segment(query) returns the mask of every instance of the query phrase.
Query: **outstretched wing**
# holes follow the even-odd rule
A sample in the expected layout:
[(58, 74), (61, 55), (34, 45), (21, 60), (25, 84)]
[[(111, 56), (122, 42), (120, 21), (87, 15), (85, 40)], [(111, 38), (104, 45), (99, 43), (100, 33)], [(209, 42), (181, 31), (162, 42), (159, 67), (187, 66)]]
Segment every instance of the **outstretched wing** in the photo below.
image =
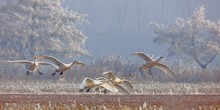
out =
[(85, 87), (91, 86), (89, 85), (94, 82), (91, 78), (87, 77), (84, 79), (83, 80), (80, 84), (80, 89), (83, 89)]
[(136, 53), (132, 53), (131, 55), (135, 55), (140, 57), (146, 61), (149, 62), (153, 61), (152, 60), (152, 58), (151, 58), (142, 52), (134, 52)]
[(167, 66), (164, 64), (158, 63), (154, 66), (164, 72), (166, 74), (173, 78), (175, 78), (176, 74)]
[(133, 85), (128, 81), (126, 80), (122, 83), (123, 87), (124, 87), (130, 91), (128, 92), (134, 92), (134, 88)]
[(103, 87), (108, 90), (114, 93), (117, 93), (118, 91), (118, 89), (110, 82), (108, 81), (99, 86)]
[(107, 78), (111, 80), (113, 80), (117, 78), (111, 71), (107, 71), (109, 72), (103, 72), (102, 75)]
[(57, 68), (59, 67), (51, 63), (47, 62), (38, 62), (39, 65), (50, 65), (56, 68)]
[(22, 60), (18, 60), (14, 61), (8, 61), (6, 62), (15, 63), (19, 63), (28, 64), (32, 64), (33, 62), (34, 61)]
[(51, 56), (37, 56), (37, 59), (44, 59), (49, 60), (58, 66), (61, 66), (65, 64), (56, 58)]
[(117, 84), (113, 85), (118, 89), (118, 91), (123, 93), (126, 94), (132, 94), (129, 92), (123, 87)]

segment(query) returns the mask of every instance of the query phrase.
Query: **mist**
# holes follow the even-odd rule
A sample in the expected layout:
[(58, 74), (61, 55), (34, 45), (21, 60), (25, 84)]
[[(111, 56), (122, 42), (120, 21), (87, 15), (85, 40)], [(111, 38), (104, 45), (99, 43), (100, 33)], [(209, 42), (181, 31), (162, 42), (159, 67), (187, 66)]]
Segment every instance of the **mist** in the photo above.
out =
[(87, 20), (89, 20), (91, 24), (80, 24), (79, 26), (80, 28), (88, 38), (86, 42), (86, 48), (89, 52), (91, 56), (95, 57), (99, 57), (108, 55), (112, 55), (129, 56), (132, 52), (141, 51), (149, 54), (158, 56), (162, 55), (166, 56), (168, 54), (166, 45), (157, 44), (153, 43), (152, 38), (156, 36), (150, 22), (154, 22), (161, 23), (167, 25), (173, 25), (177, 17), (185, 19), (191, 16), (196, 8), (203, 4), (207, 11), (206, 15), (207, 19), (214, 20), (219, 20), (220, 15), (217, 10), (220, 8), (218, 5), (220, 1), (216, 0), (206, 1), (208, 0), (195, 0), (197, 1), (189, 0), (165, 0), (140, 0), (136, 1), (130, 0), (104, 0), (106, 1), (96, 0), (91, 1), (89, 0), (65, 0), (63, 3), (63, 7), (82, 13), (87, 14)]

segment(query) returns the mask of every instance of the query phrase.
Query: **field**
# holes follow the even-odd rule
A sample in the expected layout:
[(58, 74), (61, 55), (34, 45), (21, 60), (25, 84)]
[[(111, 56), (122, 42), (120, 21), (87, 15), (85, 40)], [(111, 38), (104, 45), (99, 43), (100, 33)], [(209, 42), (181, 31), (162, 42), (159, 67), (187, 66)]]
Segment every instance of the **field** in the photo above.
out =
[(120, 93), (116, 94), (110, 93), (105, 94), (103, 93), (97, 93), (93, 92), (89, 93), (78, 93), (79, 85), (70, 83), (51, 83), (47, 82), (43, 83), (35, 82), (37, 83), (0, 83), (0, 110), (24, 110), (22, 109), (30, 110), (106, 110), (110, 109), (121, 110), (220, 110), (220, 83), (198, 83), (194, 84), (186, 83), (161, 83), (151, 82), (144, 84), (138, 84), (134, 85), (136, 92), (131, 95), (125, 95)]
[(199, 109), (204, 110), (204, 109), (211, 110), (215, 110), (220, 109), (220, 95), (114, 95), (94, 94), (1, 94), (0, 97), (0, 101), (1, 109), (8, 109), (12, 108), (17, 109), (21, 109), (23, 108), (39, 110), (44, 109), (60, 109), (64, 110), (69, 109), (80, 109), (78, 110), (87, 109), (101, 109), (99, 110), (108, 109), (124, 109), (126, 110), (131, 109), (129, 110), (136, 109), (146, 109), (169, 110), (190, 110), (194, 109), (199, 110)]

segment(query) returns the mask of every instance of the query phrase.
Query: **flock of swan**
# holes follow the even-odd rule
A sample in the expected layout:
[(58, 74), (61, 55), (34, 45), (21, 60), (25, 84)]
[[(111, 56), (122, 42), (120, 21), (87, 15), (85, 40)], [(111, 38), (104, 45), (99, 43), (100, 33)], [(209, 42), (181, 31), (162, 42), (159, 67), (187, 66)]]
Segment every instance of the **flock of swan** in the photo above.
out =
[[(127, 80), (118, 78), (112, 71), (107, 71), (102, 73), (102, 77), (99, 77), (94, 79), (87, 77), (80, 83), (80, 88), (79, 92), (84, 92), (84, 91), (88, 92), (92, 89), (97, 91), (107, 93), (105, 92), (119, 93), (130, 94), (135, 92), (134, 89), (133, 85)], [(54, 67), (55, 69), (54, 73), (52, 73), (52, 77), (53, 76), (57, 73), (59, 73), (61, 75), (66, 71), (72, 67), (74, 65), (76, 65), (82, 67), (84, 66), (84, 63), (80, 61), (76, 61), (76, 60), (68, 64), (64, 63), (58, 59), (54, 57), (50, 56), (35, 56), (33, 61), (25, 60), (8, 61), (8, 62), (15, 63), (21, 63), (29, 65), (29, 68), (26, 74), (33, 73), (37, 71), (39, 72), (39, 76), (40, 75), (44, 74), (39, 70), (39, 65), (50, 65)], [(146, 61), (146, 64), (145, 64), (141, 67), (139, 69), (150, 72), (148, 73), (152, 75), (151, 68), (154, 67), (160, 70), (167, 75), (173, 78), (175, 78), (176, 75), (175, 74), (167, 65), (160, 63), (159, 64), (159, 60), (163, 58), (163, 56), (160, 57), (156, 60), (153, 59), (149, 57), (149, 56), (142, 52), (136, 52), (131, 55), (133, 55), (138, 56)], [(40, 60), (47, 60), (45, 61), (38, 61)]]

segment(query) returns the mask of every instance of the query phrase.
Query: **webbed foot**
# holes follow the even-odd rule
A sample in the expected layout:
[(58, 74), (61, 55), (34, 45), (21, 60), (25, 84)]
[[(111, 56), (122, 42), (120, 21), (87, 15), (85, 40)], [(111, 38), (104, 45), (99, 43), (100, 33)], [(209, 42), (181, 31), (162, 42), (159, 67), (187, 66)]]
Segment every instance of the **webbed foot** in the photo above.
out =
[(57, 73), (53, 73), (52, 76), (53, 76)]

